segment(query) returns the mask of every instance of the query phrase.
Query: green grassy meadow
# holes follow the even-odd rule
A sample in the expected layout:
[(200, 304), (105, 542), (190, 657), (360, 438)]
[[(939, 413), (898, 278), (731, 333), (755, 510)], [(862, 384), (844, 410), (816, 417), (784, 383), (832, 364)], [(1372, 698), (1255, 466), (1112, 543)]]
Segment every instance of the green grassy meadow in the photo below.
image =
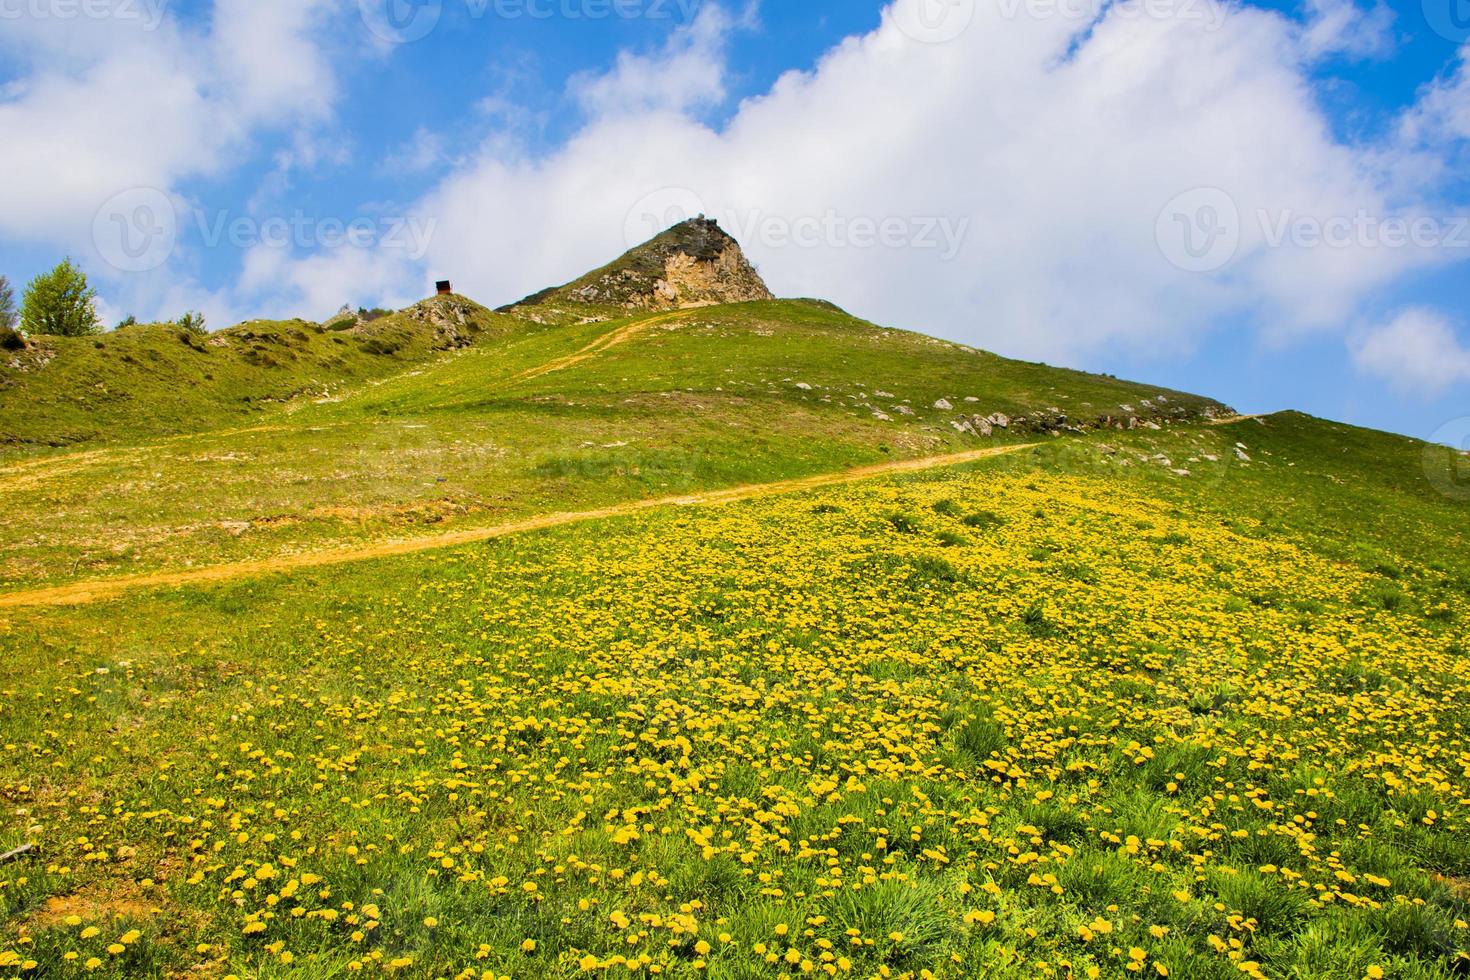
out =
[[(304, 375), (310, 357), (300, 356), (289, 384), (309, 388), (310, 396), (249, 405), (224, 397), (233, 384), (185, 386), (204, 408), (193, 428), (176, 421), (173, 396), (142, 385), (135, 397), (174, 406), (160, 412), (106, 400), (107, 411), (127, 415), (107, 436), (58, 450), (16, 449), (0, 459), (0, 504), (7, 516), (0, 559), (0, 590), (265, 557), (504, 522), (528, 515), (820, 473), (892, 459), (941, 454), (1030, 436), (1002, 431), (986, 441), (954, 429), (951, 421), (977, 414), (1018, 416), (1054, 407), (1081, 421), (1132, 408), (1140, 419), (1220, 408), (1207, 400), (997, 357), (912, 334), (875, 328), (823, 304), (783, 301), (694, 310), (570, 367), (537, 377), (517, 377), (570, 355), (640, 318), (551, 326), (487, 313), (473, 346), (414, 358), (378, 357), (366, 382)], [(99, 352), (88, 339), (72, 343), (77, 360), (56, 362), (0, 390), (0, 403), (14, 431), (81, 429), (74, 416), (96, 412), (90, 384)], [(26, 393), (44, 381), (68, 395), (36, 403)], [(146, 328), (170, 347), (178, 343), (164, 328)], [(432, 345), (422, 337), (404, 348), (424, 351)]]
[[(469, 347), (432, 351), (320, 394), (222, 415), (147, 423), (55, 448), (17, 442), (0, 464), (5, 543), (0, 592), (446, 532), (523, 516), (801, 476), (997, 444), (1039, 445), (982, 462), (716, 506), (670, 507), (437, 551), (180, 588), (142, 589), (88, 605), (0, 607), (0, 851), (36, 847), (0, 868), (0, 977), (952, 977), (1455, 978), (1470, 970), (1470, 530), (1464, 504), (1425, 474), (1461, 465), (1448, 450), (1289, 414), (1213, 425), (1215, 402), (993, 356), (857, 321), (823, 304), (785, 301), (691, 310), (552, 372), (537, 373), (629, 324), (493, 316)], [(950, 423), (995, 413), (1048, 419), (978, 437)], [(1129, 415), (1149, 423), (1124, 430), (1070, 424)]]

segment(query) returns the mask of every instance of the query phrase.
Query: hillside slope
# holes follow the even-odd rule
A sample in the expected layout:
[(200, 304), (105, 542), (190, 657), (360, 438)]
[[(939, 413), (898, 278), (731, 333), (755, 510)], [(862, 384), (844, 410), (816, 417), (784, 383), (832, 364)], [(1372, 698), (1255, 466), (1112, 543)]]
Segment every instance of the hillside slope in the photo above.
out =
[[(474, 337), (405, 324), (400, 357), (299, 325), (295, 356), (260, 366), (250, 325), (203, 352), (166, 331), (104, 340), (32, 372), (35, 429), (95, 404), (110, 431), (81, 452), (12, 448), (0, 475), (0, 855), (0, 977), (582, 977), (1127, 977), (1453, 980), (1470, 968), (1470, 543), (1462, 454), (1290, 413), (1241, 420), (1210, 399), (1024, 362), (857, 320), (825, 302), (768, 300), (634, 310), (559, 297), (497, 315), (473, 308)], [(331, 376), (334, 388), (239, 410), (224, 371), (198, 369), (195, 356), (232, 368), (246, 395)], [(167, 413), (169, 358), (184, 358), (186, 405), (228, 427)], [(106, 350), (118, 389), (94, 396), (92, 351)]]
[(1018, 456), (719, 507), (670, 508), (426, 554), (129, 596), (81, 608), (0, 610), (1, 849), (34, 842), (43, 856), (0, 878), (0, 950), (45, 976), (514, 976), (560, 978), (630, 973), (734, 979), (804, 975), (935, 977), (1133, 976), (1452, 980), (1470, 963), (1470, 651), (1470, 545), (1463, 506), (1425, 487), (1421, 445), (1294, 415), (1226, 424), (1069, 433)]
[(195, 334), (170, 324), (139, 325), (88, 338), (35, 337), (24, 351), (0, 353), (0, 449), (27, 446), (58, 447), (98, 441), (115, 443), (236, 424), (267, 417), (285, 404), (330, 397), (356, 385), (401, 371), (439, 352), (462, 348), (508, 327), (510, 323), (464, 297), (435, 297), (402, 311), (368, 321), (353, 317), (322, 325), (305, 321), (254, 321), (209, 334)]
[[(163, 439), (119, 440), (81, 453), (23, 455), (0, 467), (0, 501), (9, 516), (0, 540), (0, 589), (348, 546), (388, 538), (495, 525), (532, 514), (810, 475), (900, 458), (937, 455), (1103, 426), (1144, 427), (1179, 423), (1226, 411), (1207, 399), (1006, 359), (914, 334), (874, 327), (821, 303), (774, 300), (640, 315), (617, 320), (551, 326), (489, 313), (474, 345), (395, 364), (399, 370), (285, 404), (252, 402), (248, 414), (223, 404), (230, 428)], [(162, 428), (149, 418), (140, 399), (111, 403), (112, 412), (137, 411), (117, 428), (135, 433)], [(366, 368), (381, 368), (377, 355), (360, 354)]]

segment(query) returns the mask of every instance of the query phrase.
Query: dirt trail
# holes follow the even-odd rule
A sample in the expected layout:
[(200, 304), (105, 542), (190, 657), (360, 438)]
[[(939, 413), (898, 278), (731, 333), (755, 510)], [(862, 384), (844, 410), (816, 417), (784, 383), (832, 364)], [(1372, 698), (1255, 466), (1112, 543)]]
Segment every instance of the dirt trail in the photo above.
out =
[(961, 464), (1035, 448), (1036, 443), (973, 450), (954, 454), (909, 459), (770, 483), (746, 485), (692, 494), (634, 501), (586, 511), (550, 513), (500, 525), (305, 554), (301, 554), (180, 571), (143, 574), (0, 595), (0, 609), (41, 606), (63, 606), (87, 604), (113, 598), (129, 590), (207, 584), (284, 573), (297, 570), (408, 555), (481, 542), (512, 535), (600, 519), (615, 518), (667, 507), (711, 506), (860, 481), (880, 476), (916, 472)]
[[(17, 477), (12, 489), (80, 471), (99, 461), (125, 459), (138, 456), (158, 448), (185, 441), (299, 429), (300, 425), (266, 424), (210, 430), (165, 436), (144, 446), (114, 446), (0, 464), (0, 483)], [(528, 380), (564, 369), (587, 360), (603, 351), (631, 340), (657, 324), (692, 315), (696, 310), (684, 310), (651, 317), (623, 326), (601, 336), (577, 352), (513, 375), (512, 380)], [(424, 369), (424, 365), (417, 365), (408, 371), (367, 383), (374, 387)], [(364, 424), (363, 419), (345, 422), (327, 423), (321, 427), (339, 427)], [(344, 400), (359, 392), (351, 392)]]
[(514, 380), (531, 380), (576, 365), (610, 348), (624, 343), (640, 335), (655, 325), (692, 315), (695, 310), (683, 310), (641, 320), (616, 329), (600, 337), (577, 352), (524, 371), (514, 376)]

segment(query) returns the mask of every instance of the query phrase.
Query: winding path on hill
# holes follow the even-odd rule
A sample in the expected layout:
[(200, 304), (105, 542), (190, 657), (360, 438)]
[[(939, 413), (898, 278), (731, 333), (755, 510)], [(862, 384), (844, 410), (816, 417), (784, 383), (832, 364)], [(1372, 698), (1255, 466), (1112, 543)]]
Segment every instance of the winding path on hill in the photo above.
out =
[(751, 484), (684, 495), (632, 501), (591, 510), (543, 514), (500, 525), (404, 539), (384, 541), (360, 546), (178, 571), (141, 574), (0, 595), (0, 609), (46, 606), (75, 606), (107, 600), (132, 590), (211, 584), (292, 572), (299, 570), (416, 554), (482, 542), (513, 535), (596, 520), (622, 517), (670, 507), (713, 506), (862, 481), (883, 476), (918, 472), (963, 464), (1035, 448), (1037, 443), (986, 448), (947, 455), (914, 458), (763, 484)]
[[(81, 451), (6, 462), (0, 465), (0, 484), (10, 484), (4, 489), (12, 489), (83, 470), (94, 463), (141, 455), (159, 447), (187, 441), (268, 432), (290, 431), (304, 426), (300, 424), (265, 423), (241, 427), (230, 427), (169, 435), (143, 445), (107, 446)], [(635, 321), (609, 331), (574, 353), (561, 357), (511, 376), (510, 381), (529, 380), (571, 367), (637, 337), (656, 325), (690, 316), (698, 312), (698, 308), (675, 311)], [(402, 373), (375, 380), (365, 385), (374, 387), (424, 369), (424, 365), (416, 365)], [(324, 424), (320, 427), (338, 427), (376, 423), (354, 420)], [(344, 397), (359, 393), (355, 390)]]
[(514, 376), (513, 380), (529, 380), (574, 366), (610, 348), (624, 343), (640, 335), (654, 326), (693, 315), (698, 309), (686, 309), (635, 321), (615, 329), (601, 336), (577, 352), (526, 370)]

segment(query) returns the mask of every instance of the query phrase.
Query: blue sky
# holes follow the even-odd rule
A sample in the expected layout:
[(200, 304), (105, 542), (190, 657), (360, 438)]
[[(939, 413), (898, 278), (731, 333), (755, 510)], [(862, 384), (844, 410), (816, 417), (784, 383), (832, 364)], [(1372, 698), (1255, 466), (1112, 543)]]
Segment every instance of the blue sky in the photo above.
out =
[(795, 3), (680, 0), (90, 0), (0, 0), (0, 131), (7, 133), (7, 178), (0, 185), (0, 272), (18, 284), (70, 253), (94, 276), (107, 317), (163, 318), (202, 308), (216, 327), (253, 317), (327, 318), (339, 305), (404, 305), (442, 276), (489, 305), (512, 300), (610, 259), (650, 226), (698, 208), (736, 232), (777, 293), (828, 297), (862, 316), (995, 350), (1211, 394), (1251, 413), (1290, 408), (1429, 438), (1470, 412), (1470, 182), (1465, 152), (1470, 133), (1470, 0), (1222, 4), (1209, 0), (853, 0)]

